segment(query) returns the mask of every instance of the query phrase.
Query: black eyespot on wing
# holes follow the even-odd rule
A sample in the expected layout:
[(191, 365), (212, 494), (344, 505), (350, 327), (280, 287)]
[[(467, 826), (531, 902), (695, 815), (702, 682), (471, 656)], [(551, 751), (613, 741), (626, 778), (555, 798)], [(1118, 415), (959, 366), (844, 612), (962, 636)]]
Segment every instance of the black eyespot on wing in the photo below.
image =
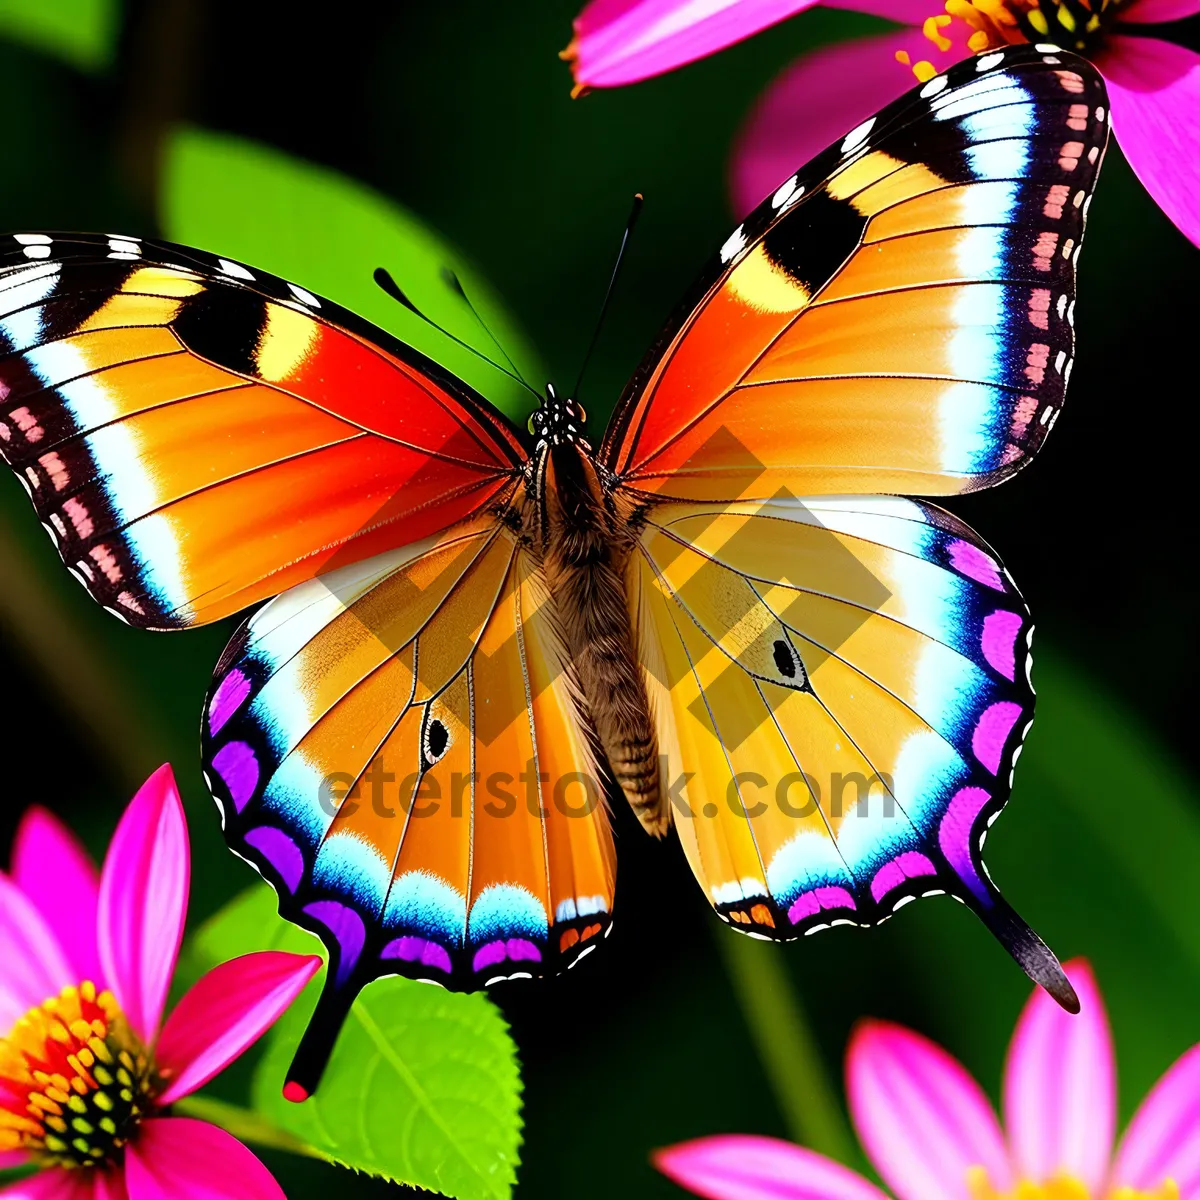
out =
[(432, 766), (443, 757), (449, 745), (449, 729), (440, 719), (434, 718), (427, 721), (423, 742), (423, 752), (426, 766)]
[(221, 287), (202, 291), (185, 303), (172, 325), (172, 329), (188, 349), (219, 366), (243, 375), (258, 376), (257, 352), (267, 320), (267, 300), (249, 290)]
[(780, 674), (790, 679), (795, 678), (797, 672), (793, 651), (789, 644), (781, 638), (774, 642), (773, 655), (776, 666)]

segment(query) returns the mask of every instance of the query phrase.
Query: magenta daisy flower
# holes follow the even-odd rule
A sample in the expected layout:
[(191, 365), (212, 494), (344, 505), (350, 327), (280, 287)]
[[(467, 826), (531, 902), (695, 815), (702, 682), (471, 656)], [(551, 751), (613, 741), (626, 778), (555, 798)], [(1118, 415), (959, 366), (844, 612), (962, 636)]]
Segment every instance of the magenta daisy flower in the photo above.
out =
[[(961, 1064), (934, 1043), (906, 1028), (879, 1022), (864, 1023), (854, 1034), (847, 1055), (847, 1085), (854, 1124), (876, 1170), (897, 1200), (1196, 1200), (1200, 1195), (1200, 1045), (1185, 1053), (1152, 1089), (1115, 1148), (1116, 1108), (1115, 1062), (1104, 1004), (1088, 966), (1078, 960), (1065, 968), (1081, 1000), (1081, 1015), (1067, 1015), (1043, 992), (1036, 990), (1019, 1021), (1010, 1045), (1004, 1083), (1004, 1127), (981, 1089)], [(700, 1139), (658, 1152), (657, 1167), (686, 1189), (711, 1200), (889, 1200), (886, 1194), (851, 1170), (806, 1149), (766, 1137), (730, 1135)]]
[(201, 1087), (255, 1042), (296, 997), (321, 964), (319, 958), (266, 950), (223, 963), (199, 980), (163, 1022), (164, 1007), (183, 935), (190, 876), (187, 825), (169, 765), (152, 774), (131, 802), (117, 827), (99, 877), (83, 848), (53, 816), (38, 807), (27, 811), (18, 830), (10, 875), (0, 874), (0, 1031), (0, 1137), (0, 1166), (34, 1165), (39, 1172), (0, 1192), (10, 1200), (281, 1200), (284, 1194), (263, 1164), (230, 1134), (206, 1122), (172, 1115), (171, 1106)]
[[(767, 90), (738, 143), (732, 169), (733, 200), (739, 212), (748, 212), (805, 162), (900, 95), (916, 78), (926, 81), (964, 57), (1018, 42), (1051, 42), (1091, 58), (1104, 74), (1109, 92), (1114, 134), (1136, 174), (1160, 208), (1191, 241), (1200, 246), (1200, 54), (1150, 31), (1200, 12), (1200, 0), (944, 0), (897, 0), (824, 0), (825, 5), (893, 19), (907, 28), (832, 46), (802, 57)], [(564, 56), (571, 60), (577, 91), (630, 84), (717, 52), (822, 0), (592, 0), (575, 21), (575, 37)]]

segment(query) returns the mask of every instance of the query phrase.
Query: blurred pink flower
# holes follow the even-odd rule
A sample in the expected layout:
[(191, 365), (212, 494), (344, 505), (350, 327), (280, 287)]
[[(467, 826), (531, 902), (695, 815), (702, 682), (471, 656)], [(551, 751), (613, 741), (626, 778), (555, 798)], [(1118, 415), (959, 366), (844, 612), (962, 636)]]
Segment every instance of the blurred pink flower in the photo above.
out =
[[(1084, 54), (1100, 67), (1109, 87), (1114, 132), (1131, 166), (1160, 208), (1192, 242), (1200, 245), (1200, 54), (1162, 38), (1142, 35), (1134, 27), (1169, 23), (1200, 13), (1200, 0), (1102, 0), (1091, 18), (1086, 17), (1091, 0), (945, 0), (944, 11), (936, 11), (940, 0), (824, 0), (825, 5), (893, 19), (907, 28), (830, 47), (802, 57), (767, 90), (739, 139), (732, 167), (732, 196), (739, 215), (749, 211), (796, 169), (901, 94), (912, 81), (908, 66), (924, 81), (968, 55), (1016, 42), (1047, 40)], [(571, 61), (577, 91), (633, 83), (711, 54), (812, 6), (821, 0), (592, 0), (575, 21), (575, 37), (563, 56)]]
[(117, 827), (99, 877), (83, 848), (51, 814), (37, 807), (27, 810), (16, 836), (11, 874), (0, 873), (0, 1029), (9, 1031), (0, 1040), (0, 1168), (31, 1164), (41, 1171), (0, 1191), (8, 1200), (283, 1200), (284, 1193), (261, 1162), (230, 1134), (206, 1122), (170, 1115), (170, 1106), (200, 1088), (257, 1040), (296, 997), (321, 964), (317, 957), (266, 951), (225, 962), (200, 979), (163, 1022), (163, 1010), (182, 939), (189, 891), (189, 844), (185, 816), (169, 765), (152, 774), (131, 802)]
[[(935, 1044), (902, 1026), (870, 1021), (857, 1028), (847, 1053), (847, 1084), (853, 1121), (873, 1166), (898, 1200), (1196, 1200), (1200, 1195), (1200, 1044), (1183, 1055), (1150, 1091), (1115, 1150), (1116, 1090), (1113, 1047), (1102, 999), (1087, 963), (1076, 961), (1065, 967), (1083, 1005), (1080, 1016), (1066, 1015), (1043, 991), (1035, 990), (1018, 1023), (1009, 1050), (1004, 1083), (1004, 1130), (985, 1094), (960, 1063)], [(655, 1165), (678, 1184), (710, 1200), (888, 1200), (887, 1195), (850, 1170), (813, 1152), (772, 1138), (732, 1135), (700, 1139), (658, 1152)]]

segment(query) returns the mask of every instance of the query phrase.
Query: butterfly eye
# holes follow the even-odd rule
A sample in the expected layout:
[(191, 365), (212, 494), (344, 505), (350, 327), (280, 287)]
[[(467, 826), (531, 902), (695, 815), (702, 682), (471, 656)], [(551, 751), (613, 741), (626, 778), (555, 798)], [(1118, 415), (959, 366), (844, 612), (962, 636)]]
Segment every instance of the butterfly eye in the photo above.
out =
[(535, 420), (536, 414), (531, 414), (527, 421), (527, 426), (528, 432), (532, 435), (536, 435), (538, 431), (535, 424)]

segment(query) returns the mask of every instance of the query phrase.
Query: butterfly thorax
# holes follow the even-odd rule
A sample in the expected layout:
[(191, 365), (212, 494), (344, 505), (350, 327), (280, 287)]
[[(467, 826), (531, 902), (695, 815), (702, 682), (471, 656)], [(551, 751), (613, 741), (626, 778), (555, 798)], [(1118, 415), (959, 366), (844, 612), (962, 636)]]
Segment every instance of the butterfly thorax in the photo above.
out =
[(583, 411), (570, 400), (558, 400), (550, 389), (547, 402), (529, 423), (540, 439), (528, 471), (524, 524), (527, 540), (539, 557), (563, 637), (595, 735), (618, 784), (646, 829), (659, 836), (666, 832), (670, 815), (661, 808), (657, 741), (636, 653), (624, 582), (625, 568), (634, 546), (634, 531), (583, 432)]

